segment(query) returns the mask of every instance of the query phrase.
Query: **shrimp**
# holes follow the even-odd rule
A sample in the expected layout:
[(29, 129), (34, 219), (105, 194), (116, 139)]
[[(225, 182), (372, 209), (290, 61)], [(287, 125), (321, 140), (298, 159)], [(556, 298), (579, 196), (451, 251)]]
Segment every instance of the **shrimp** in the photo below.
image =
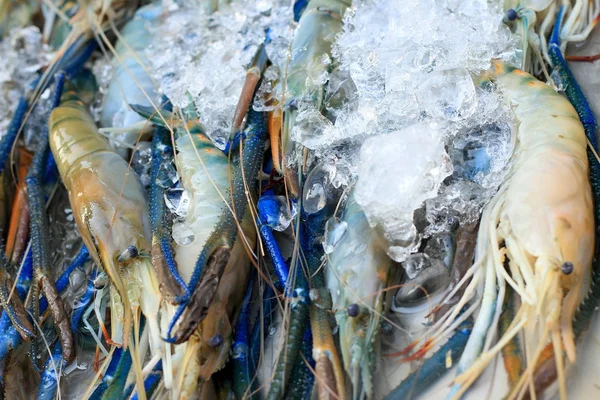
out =
[(102, 266), (112, 282), (110, 293), (111, 299), (111, 344), (118, 344), (131, 350), (139, 387), (143, 387), (138, 347), (139, 339), (130, 340), (133, 326), (139, 331), (139, 310), (144, 314), (150, 333), (150, 345), (153, 354), (161, 354), (170, 351), (162, 342), (157, 319), (160, 305), (160, 294), (156, 277), (150, 261), (150, 226), (146, 194), (137, 176), (99, 133), (85, 105), (73, 93), (64, 93), (61, 106), (52, 111), (49, 121), (49, 142), (61, 177), (69, 193), (69, 198), (75, 219), (85, 244), (97, 265)]
[[(295, 142), (291, 138), (292, 132), (298, 113), (298, 107), (301, 102), (320, 111), (323, 105), (325, 86), (319, 78), (323, 73), (328, 71), (330, 63), (326, 62), (331, 56), (331, 47), (336, 36), (342, 29), (342, 18), (346, 10), (351, 4), (351, 0), (311, 0), (302, 15), (292, 43), (292, 57), (290, 61), (285, 82), (285, 89), (286, 102), (283, 112), (283, 122), (281, 133), (281, 142), (272, 143), (272, 153), (274, 165), (279, 172), (284, 171), (290, 185), (290, 191), (296, 198), (299, 194), (299, 189), (297, 181), (288, 166)], [(272, 125), (279, 120), (278, 113), (274, 111)]]
[[(204, 318), (188, 339), (185, 359), (190, 363), (182, 370), (180, 380), (182, 384), (180, 398), (189, 398), (195, 393), (198, 379), (204, 382), (208, 381), (213, 372), (221, 368), (227, 358), (231, 344), (233, 322), (242, 301), (245, 287), (249, 274), (250, 261), (245, 251), (245, 245), (253, 248), (256, 238), (254, 227), (247, 215), (241, 222), (245, 240), (236, 240), (217, 287)], [(213, 145), (209, 139), (201, 133), (196, 133), (191, 137), (183, 132), (176, 142), (178, 154), (176, 160), (177, 169), (181, 177), (183, 186), (190, 194), (190, 206), (185, 223), (194, 233), (194, 238), (191, 244), (177, 246), (175, 250), (177, 265), (184, 279), (190, 281), (196, 266), (196, 262), (211, 236), (223, 213), (231, 214), (224, 206), (222, 195), (227, 193), (229, 186), (229, 171), (230, 167), (227, 156)]]
[[(173, 116), (162, 111), (158, 116), (151, 108), (135, 105), (131, 105), (134, 110), (158, 125), (175, 120), (176, 167), (183, 186), (190, 195), (190, 208), (184, 223), (194, 234), (192, 243), (178, 245), (175, 250), (175, 259), (182, 278), (189, 281), (188, 289), (194, 293), (182, 303), (178, 312), (168, 328), (166, 340), (180, 344), (187, 341), (179, 376), (174, 395), (186, 398), (196, 391), (198, 380), (208, 381), (213, 372), (221, 368), (228, 355), (232, 337), (232, 325), (243, 299), (243, 289), (248, 281), (250, 261), (245, 250), (254, 246), (256, 239), (256, 231), (246, 212), (248, 199), (245, 194), (256, 195), (256, 178), (261, 165), (266, 129), (263, 113), (252, 111), (248, 113), (242, 157), (234, 157), (234, 164), (230, 165), (228, 157), (210, 141), (196, 115), (191, 110), (189, 120), (185, 126)], [(170, 332), (176, 325), (177, 330), (173, 338)], [(231, 205), (225, 198), (229, 191), (231, 198)], [(230, 172), (234, 177), (230, 185)]]
[[(472, 315), (474, 306), (463, 312), (468, 301), (472, 299), (479, 309), (470, 338), (458, 364), (458, 374), (451, 392), (451, 398), (458, 398), (469, 388), (496, 355), (517, 335), (522, 333), (527, 361), (524, 372), (511, 393), (511, 398), (520, 395), (532, 381), (534, 370), (548, 341), (554, 346), (561, 398), (566, 396), (563, 348), (571, 364), (576, 359), (573, 329), (573, 319), (589, 288), (594, 247), (594, 216), (584, 129), (573, 106), (553, 89), (526, 73), (495, 60), (486, 78), (496, 83), (513, 108), (518, 124), (516, 144), (507, 178), (483, 213), (478, 234), (474, 264), (466, 275), (473, 278), (458, 301), (432, 328), (434, 335), (423, 348), (429, 348), (453, 330), (453, 326)], [(492, 341), (498, 326), (507, 283), (521, 302), (514, 319), (493, 347)]]
[(579, 42), (586, 39), (600, 19), (600, 3), (580, 0), (572, 1), (544, 0), (506, 0), (503, 7), (506, 11), (505, 22), (509, 23), (521, 35), (522, 45), (522, 58), (521, 69), (537, 76), (543, 73), (549, 81), (547, 69), (553, 65), (548, 50), (548, 37), (556, 19), (560, 6), (564, 4), (568, 6), (565, 16), (567, 20), (560, 33), (560, 37), (562, 41), (561, 50), (564, 54), (568, 42)]
[(111, 137), (119, 146), (132, 147), (138, 139), (140, 131), (147, 125), (145, 119), (129, 107), (129, 104), (137, 104), (150, 107), (158, 98), (156, 86), (146, 67), (149, 63), (144, 51), (151, 43), (152, 38), (147, 25), (156, 21), (162, 12), (162, 6), (154, 2), (137, 10), (132, 20), (123, 27), (120, 37), (115, 47), (116, 54), (112, 64), (114, 71), (113, 76), (109, 83), (106, 94), (103, 99), (102, 111), (100, 116), (101, 132), (111, 132), (115, 134)]
[(343, 235), (328, 258), (327, 285), (331, 293), (335, 314), (339, 327), (340, 345), (345, 368), (352, 382), (354, 399), (373, 398), (373, 373), (379, 358), (380, 344), (378, 337), (385, 294), (382, 290), (386, 286), (392, 263), (385, 250), (385, 241), (376, 230), (371, 228), (362, 209), (351, 194), (342, 216), (347, 228)]

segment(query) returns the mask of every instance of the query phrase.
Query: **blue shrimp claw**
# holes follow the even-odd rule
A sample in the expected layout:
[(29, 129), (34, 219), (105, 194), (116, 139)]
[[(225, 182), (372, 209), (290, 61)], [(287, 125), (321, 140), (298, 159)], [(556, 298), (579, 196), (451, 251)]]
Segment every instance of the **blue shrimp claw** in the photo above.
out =
[[(34, 271), (32, 290), (32, 315), (35, 321), (39, 315), (39, 304), (37, 300), (41, 289), (49, 303), (51, 314), (62, 345), (63, 358), (70, 364), (74, 359), (75, 355), (73, 334), (70, 328), (69, 321), (63, 305), (62, 300), (51, 277), (50, 265), (51, 266), (49, 243), (49, 233), (48, 218), (45, 206), (45, 195), (42, 185), (46, 159), (49, 152), (49, 143), (47, 139), (47, 126), (43, 133), (43, 139), (40, 147), (34, 157), (25, 181), (27, 186), (27, 196), (29, 205), (31, 245), (33, 257)], [(65, 74), (60, 72), (57, 76), (57, 83), (52, 108), (58, 107), (63, 89)], [(32, 353), (35, 353), (35, 346), (32, 346)]]
[(246, 398), (252, 398), (252, 395), (256, 390), (255, 370), (250, 358), (249, 341), (250, 310), (252, 294), (256, 272), (252, 269), (247, 288), (240, 310), (236, 324), (231, 359), (233, 374), (233, 390), (237, 399)]
[(171, 245), (170, 224), (168, 220), (164, 197), (167, 190), (156, 183), (162, 165), (173, 163), (173, 154), (167, 130), (159, 126), (155, 131), (152, 143), (152, 154), (150, 196), (150, 219), (152, 227), (152, 263), (157, 275), (159, 283), (159, 289), (163, 297), (172, 304), (180, 304), (188, 299), (190, 294), (184, 281), (179, 274)]
[[(47, 360), (41, 377), (39, 389), (37, 396), (37, 400), (51, 399), (55, 398), (58, 387), (58, 377), (63, 369), (70, 364), (63, 356), (61, 346), (57, 343), (54, 348), (51, 355)], [(90, 278), (85, 292), (79, 300), (81, 307), (74, 309), (71, 318), (71, 330), (75, 332), (81, 320), (88, 305), (92, 302), (95, 290), (94, 285), (95, 274), (91, 274)]]
[(262, 195), (257, 203), (258, 215), (257, 222), (259, 227), (259, 231), (266, 249), (272, 261), (279, 282), (283, 287), (277, 288), (283, 291), (287, 297), (289, 295), (290, 288), (288, 284), (289, 269), (275, 240), (272, 230), (270, 226), (272, 221), (278, 221), (280, 216), (280, 211), (279, 204), (272, 191), (269, 190)]
[(405, 400), (417, 397), (422, 392), (433, 385), (437, 380), (447, 372), (448, 368), (448, 356), (450, 357), (451, 365), (455, 364), (463, 353), (473, 327), (473, 322), (469, 319), (460, 324), (452, 337), (439, 349), (430, 357), (424, 361), (420, 367), (403, 380), (401, 384), (386, 395), (385, 400)]

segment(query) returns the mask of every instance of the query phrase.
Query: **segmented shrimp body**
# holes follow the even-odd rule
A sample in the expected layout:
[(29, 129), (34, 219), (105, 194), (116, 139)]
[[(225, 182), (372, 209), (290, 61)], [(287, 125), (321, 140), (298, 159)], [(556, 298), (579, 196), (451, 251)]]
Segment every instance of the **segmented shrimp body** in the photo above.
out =
[[(472, 311), (460, 312), (473, 295), (479, 310), (471, 336), (458, 365), (458, 375), (452, 393), (457, 398), (472, 384), (496, 354), (522, 331), (524, 336), (526, 363), (525, 371), (512, 394), (517, 395), (531, 376), (542, 351), (550, 341), (554, 347), (561, 393), (565, 393), (563, 349), (571, 363), (576, 359), (572, 322), (578, 307), (589, 290), (594, 242), (593, 202), (588, 177), (589, 171), (584, 130), (575, 110), (568, 100), (528, 74), (495, 60), (488, 76), (501, 90), (513, 109), (517, 124), (515, 148), (509, 173), (496, 195), (486, 207), (482, 215), (474, 264), (469, 273), (474, 277), (459, 302), (435, 327), (438, 332), (445, 330), (456, 315), (465, 320)], [(521, 301), (513, 322), (492, 347), (506, 290), (514, 290)]]
[(340, 345), (344, 362), (344, 367), (351, 379), (355, 399), (367, 397), (372, 398), (374, 390), (373, 375), (380, 352), (379, 332), (383, 310), (385, 293), (382, 289), (386, 286), (392, 262), (385, 252), (385, 242), (375, 229), (371, 228), (363, 211), (351, 195), (343, 215), (343, 220), (347, 225), (344, 235), (336, 245), (334, 251), (330, 254), (327, 272), (327, 285), (330, 290), (339, 327)]
[[(56, 160), (60, 174), (67, 190), (75, 219), (83, 239), (95, 262), (105, 270), (111, 281), (111, 315), (112, 341), (125, 347), (134, 342), (129, 339), (140, 309), (145, 316), (150, 332), (150, 345), (153, 354), (168, 350), (161, 339), (157, 319), (160, 301), (158, 283), (150, 259), (150, 227), (146, 194), (135, 172), (129, 169), (127, 162), (117, 154), (98, 132), (94, 122), (86, 107), (77, 98), (63, 99), (63, 103), (52, 112), (49, 122), (49, 139), (52, 152)], [(141, 379), (141, 364), (137, 368)], [(139, 354), (135, 345), (133, 353)], [(134, 365), (140, 360), (134, 357)]]

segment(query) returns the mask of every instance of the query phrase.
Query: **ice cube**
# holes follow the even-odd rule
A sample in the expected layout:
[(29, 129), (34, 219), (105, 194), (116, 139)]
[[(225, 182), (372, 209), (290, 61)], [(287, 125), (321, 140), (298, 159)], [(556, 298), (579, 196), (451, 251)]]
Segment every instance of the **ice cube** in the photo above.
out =
[(282, 232), (287, 229), (296, 215), (297, 211), (296, 202), (288, 202), (284, 196), (264, 195), (259, 199), (258, 208), (261, 220), (274, 230)]
[(333, 188), (331, 182), (335, 175), (335, 167), (332, 160), (324, 160), (315, 166), (308, 176), (303, 189), (303, 203), (304, 211), (310, 214), (316, 213), (323, 209), (333, 197), (335, 188)]
[(436, 118), (443, 118), (450, 121), (458, 121), (463, 120), (469, 117), (475, 112), (477, 100), (474, 83), (470, 75), (466, 69), (457, 69), (455, 70), (436, 72), (429, 75), (428, 79), (420, 85), (417, 93), (417, 97), (420, 102), (430, 114)]
[(186, 218), (189, 210), (190, 200), (188, 192), (182, 188), (170, 188), (165, 192), (164, 196), (164, 200), (166, 205), (170, 212), (180, 219)]
[(407, 253), (398, 247), (414, 248), (418, 242), (413, 224), (413, 213), (425, 200), (435, 197), (443, 180), (452, 173), (452, 165), (444, 147), (443, 132), (439, 126), (429, 123), (420, 123), (385, 136), (372, 137), (365, 141), (361, 149), (358, 171), (359, 176), (355, 191), (355, 199), (363, 208), (371, 226), (380, 225), (391, 246), (397, 246), (390, 255), (397, 261), (403, 261)]
[(185, 246), (191, 244), (194, 240), (195, 236), (193, 231), (189, 225), (185, 222), (181, 221), (178, 221), (173, 224), (172, 231), (172, 236), (174, 241), (180, 246)]
[(331, 217), (326, 223), (324, 237), (323, 246), (325, 254), (331, 254), (337, 244), (342, 238), (346, 232), (347, 228), (347, 222), (344, 221), (337, 217)]

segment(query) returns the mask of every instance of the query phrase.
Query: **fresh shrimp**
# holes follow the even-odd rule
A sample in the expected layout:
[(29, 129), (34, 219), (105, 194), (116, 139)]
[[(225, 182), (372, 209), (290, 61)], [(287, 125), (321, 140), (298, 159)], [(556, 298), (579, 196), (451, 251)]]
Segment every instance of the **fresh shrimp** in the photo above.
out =
[(373, 382), (373, 373), (379, 358), (380, 349), (379, 332), (384, 303), (385, 291), (392, 261), (386, 254), (385, 240), (370, 226), (362, 209), (356, 202), (351, 194), (342, 216), (346, 229), (333, 251), (328, 257), (327, 276), (327, 284), (333, 300), (333, 307), (339, 327), (340, 344), (345, 369), (351, 379), (354, 399), (372, 398), (374, 389)]
[[(229, 356), (233, 334), (233, 325), (244, 296), (243, 289), (247, 285), (250, 269), (250, 262), (242, 242), (238, 240), (232, 250), (231, 258), (226, 267), (206, 316), (196, 331), (187, 342), (186, 357), (190, 361), (181, 371), (182, 388), (179, 398), (191, 398), (196, 391), (198, 381), (205, 382), (209, 380), (213, 373), (221, 369)], [(249, 218), (244, 218), (241, 223), (244, 232), (249, 246), (255, 246), (255, 231), (254, 226)]]
[(505, 21), (514, 27), (521, 37), (522, 43), (522, 58), (521, 69), (536, 76), (543, 74), (549, 80), (548, 69), (552, 64), (548, 50), (548, 37), (556, 21), (558, 11), (561, 5), (567, 5), (565, 12), (566, 22), (560, 33), (561, 45), (561, 50), (564, 54), (568, 42), (580, 42), (586, 39), (600, 19), (600, 3), (593, 1), (577, 0), (573, 1), (545, 0), (538, 1), (532, 0), (506, 0), (504, 3)]
[[(291, 138), (292, 132), (298, 113), (298, 107), (312, 107), (320, 111), (323, 105), (325, 86), (320, 80), (320, 76), (329, 69), (331, 53), (331, 47), (337, 35), (342, 29), (342, 18), (346, 10), (351, 4), (351, 0), (311, 0), (304, 11), (293, 39), (291, 51), (292, 57), (289, 64), (285, 81), (285, 104), (282, 116), (283, 120), (280, 142), (272, 143), (273, 161), (276, 168), (279, 172), (284, 171), (290, 187), (291, 194), (296, 198), (299, 194), (297, 179), (288, 166), (295, 142)], [(278, 112), (273, 112), (273, 124), (279, 121)]]
[[(497, 85), (513, 108), (518, 125), (516, 144), (507, 178), (483, 212), (479, 230), (474, 264), (465, 277), (473, 277), (458, 302), (432, 328), (434, 335), (420, 351), (430, 348), (453, 330), (453, 326), (473, 314), (473, 306), (463, 312), (464, 307), (472, 298), (479, 309), (470, 338), (458, 364), (458, 375), (451, 393), (451, 398), (458, 398), (471, 386), (491, 361), (514, 337), (522, 332), (527, 362), (520, 380), (511, 393), (511, 398), (521, 395), (533, 378), (534, 370), (548, 341), (554, 346), (561, 398), (566, 396), (563, 348), (569, 361), (574, 363), (576, 355), (572, 321), (589, 288), (594, 247), (594, 222), (592, 197), (588, 177), (589, 171), (584, 130), (577, 113), (569, 101), (529, 74), (494, 60), (487, 78)], [(514, 320), (492, 347), (492, 341), (497, 330), (507, 283), (520, 301)]]
[[(197, 118), (190, 110), (189, 120), (185, 125), (178, 119), (162, 111), (160, 116), (150, 108), (136, 105), (131, 105), (135, 110), (156, 124), (162, 125), (164, 120), (175, 121), (175, 131), (176, 166), (183, 187), (190, 196), (190, 204), (184, 224), (194, 233), (192, 243), (178, 245), (175, 249), (178, 270), (184, 280), (189, 280), (188, 289), (194, 293), (180, 305), (180, 311), (168, 328), (167, 339), (179, 343), (187, 342), (175, 394), (186, 398), (195, 392), (198, 380), (207, 381), (214, 372), (222, 367), (229, 352), (232, 336), (232, 323), (242, 302), (245, 285), (248, 279), (250, 260), (246, 249), (253, 248), (256, 240), (256, 231), (253, 224), (248, 220), (246, 195), (255, 196), (258, 172), (262, 163), (262, 154), (266, 132), (264, 114), (253, 111), (249, 113), (240, 157), (233, 157), (234, 163), (230, 164), (228, 157), (209, 140)], [(174, 327), (178, 327), (173, 339), (170, 332)], [(228, 193), (232, 200), (230, 205), (226, 197)], [(230, 173), (234, 176), (230, 184)]]
[(131, 148), (137, 142), (140, 132), (148, 125), (145, 119), (129, 107), (129, 104), (137, 104), (150, 107), (154, 101), (158, 101), (157, 87), (148, 70), (149, 61), (145, 55), (145, 50), (151, 43), (152, 37), (147, 25), (155, 22), (164, 10), (160, 4), (152, 3), (137, 10), (132, 20), (125, 24), (115, 47), (115, 56), (112, 63), (114, 72), (108, 86), (106, 95), (103, 97), (102, 110), (100, 117), (101, 132), (110, 132), (118, 147)]
[(156, 277), (150, 261), (150, 227), (146, 194), (137, 176), (99, 133), (85, 105), (72, 92), (63, 94), (62, 104), (52, 112), (49, 121), (49, 139), (51, 148), (63, 181), (69, 193), (69, 198), (75, 219), (84, 241), (97, 265), (102, 266), (112, 282), (111, 291), (111, 314), (112, 344), (118, 344), (131, 350), (139, 387), (143, 387), (138, 347), (139, 339), (130, 340), (133, 326), (139, 331), (139, 310), (144, 314), (150, 333), (150, 346), (154, 355), (170, 351), (161, 340), (157, 318), (159, 310), (160, 294)]

